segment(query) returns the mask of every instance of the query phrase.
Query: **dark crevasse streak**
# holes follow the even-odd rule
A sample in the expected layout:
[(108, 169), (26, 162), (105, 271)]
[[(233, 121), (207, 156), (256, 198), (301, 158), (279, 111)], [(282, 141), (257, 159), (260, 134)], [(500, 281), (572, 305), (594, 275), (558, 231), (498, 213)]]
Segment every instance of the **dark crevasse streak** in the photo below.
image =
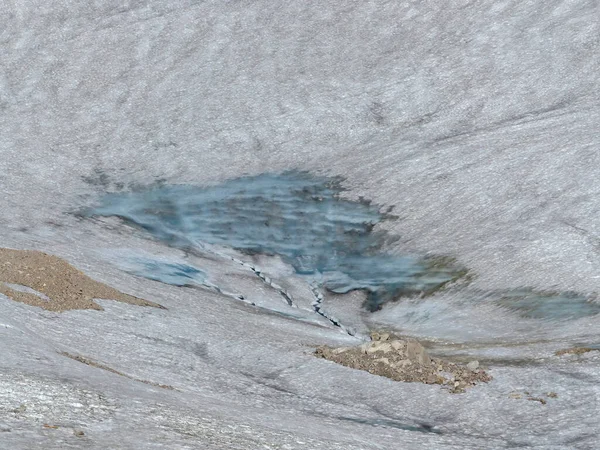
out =
[(415, 257), (391, 255), (382, 250), (390, 236), (381, 231), (374, 231), (373, 226), (389, 217), (376, 206), (364, 201), (358, 202), (341, 199), (340, 179), (314, 176), (303, 172), (287, 172), (282, 174), (266, 174), (235, 179), (216, 186), (206, 187), (183, 185), (163, 186), (136, 192), (107, 194), (100, 205), (89, 213), (94, 215), (118, 216), (146, 230), (157, 238), (177, 247), (186, 248), (192, 242), (202, 242), (230, 247), (245, 252), (280, 256), (300, 274), (317, 278), (331, 291), (338, 293), (359, 289), (368, 292), (368, 307), (373, 311), (386, 301), (403, 294), (432, 290), (454, 278), (457, 270), (441, 265), (435, 265)]

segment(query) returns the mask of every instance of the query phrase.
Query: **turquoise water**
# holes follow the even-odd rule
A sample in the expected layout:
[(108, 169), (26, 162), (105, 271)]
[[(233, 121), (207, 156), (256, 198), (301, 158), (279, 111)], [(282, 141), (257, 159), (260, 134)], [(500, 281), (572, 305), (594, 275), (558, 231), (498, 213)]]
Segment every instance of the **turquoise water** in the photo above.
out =
[[(321, 280), (325, 288), (337, 293), (344, 293), (354, 290), (365, 290), (368, 294), (368, 309), (377, 310), (384, 302), (402, 295), (436, 289), (456, 276), (457, 269), (441, 265), (435, 265), (417, 257), (391, 255), (384, 250), (385, 244), (394, 238), (386, 233), (375, 229), (377, 224), (390, 219), (389, 215), (380, 211), (380, 207), (365, 201), (351, 201), (341, 198), (342, 189), (340, 179), (314, 176), (304, 172), (287, 172), (282, 174), (265, 174), (231, 180), (216, 186), (204, 187), (185, 185), (162, 186), (134, 192), (106, 194), (99, 206), (87, 213), (91, 215), (117, 216), (145, 230), (156, 238), (172, 246), (186, 248), (195, 243), (207, 243), (230, 247), (244, 252), (279, 256), (293, 267), (298, 274)], [(166, 268), (154, 267), (160, 271), (164, 272)]]

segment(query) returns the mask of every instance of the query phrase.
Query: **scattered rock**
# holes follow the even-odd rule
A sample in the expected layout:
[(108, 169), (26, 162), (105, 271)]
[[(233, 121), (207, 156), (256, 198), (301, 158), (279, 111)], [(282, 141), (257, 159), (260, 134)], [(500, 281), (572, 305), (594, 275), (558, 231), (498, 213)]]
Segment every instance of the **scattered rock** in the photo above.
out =
[[(522, 393), (516, 392), (511, 392), (509, 395), (510, 398), (517, 399), (521, 399), (525, 398), (527, 400), (532, 401), (536, 401), (544, 405), (547, 404), (547, 400), (541, 397), (537, 397), (533, 395), (526, 391)], [(549, 392), (545, 394), (547, 398), (556, 398), (559, 396), (554, 392)]]
[(80, 437), (85, 435), (85, 433), (83, 431), (79, 430), (74, 430), (74, 435)]
[(527, 400), (540, 402), (542, 405), (546, 405), (547, 403), (547, 401), (545, 399), (537, 397), (528, 397)]
[(469, 387), (477, 383), (490, 381), (492, 377), (482, 370), (476, 370), (479, 366), (478, 362), (474, 361), (470, 364), (476, 363), (475, 371), (468, 366), (464, 366), (437, 359), (431, 358), (423, 346), (417, 341), (413, 339), (399, 338), (388, 333), (373, 333), (371, 336), (373, 340), (356, 347), (349, 348), (345, 347), (333, 348), (323, 346), (316, 348), (315, 355), (335, 362), (348, 367), (367, 371), (373, 374), (387, 377), (396, 381), (419, 382), (430, 384), (439, 384), (445, 386), (453, 393), (463, 392)]
[(574, 347), (572, 348), (564, 349), (556, 351), (555, 354), (556, 356), (569, 355), (579, 355), (593, 351), (598, 351), (598, 349), (591, 348), (587, 347)]

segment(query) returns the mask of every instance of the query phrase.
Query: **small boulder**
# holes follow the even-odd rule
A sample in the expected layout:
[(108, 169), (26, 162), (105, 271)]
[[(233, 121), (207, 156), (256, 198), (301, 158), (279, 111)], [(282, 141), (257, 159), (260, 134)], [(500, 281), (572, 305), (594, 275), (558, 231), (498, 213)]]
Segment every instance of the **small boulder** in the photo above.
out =
[(394, 341), (390, 341), (390, 344), (394, 350), (399, 351), (403, 350), (405, 348), (406, 344), (404, 341), (398, 340), (392, 340)]
[(363, 343), (363, 344), (359, 346), (359, 351), (362, 353), (367, 354), (371, 344), (369, 343)]
[(412, 362), (411, 361), (407, 359), (403, 359), (403, 360), (398, 361), (393, 364), (392, 365), (393, 368), (400, 369), (404, 369), (412, 365)]
[(387, 333), (373, 332), (372, 334), (371, 332), (371, 337), (372, 341), (385, 341), (389, 340), (390, 336), (389, 333)]
[(477, 360), (473, 360), (475, 361), (472, 361), (467, 364), (467, 368), (471, 371), (473, 372), (479, 368), (479, 363)]
[(350, 348), (346, 347), (340, 347), (332, 350), (332, 353), (335, 354), (340, 354), (346, 352), (350, 350)]
[(433, 374), (429, 374), (426, 380), (426, 384), (437, 384), (438, 382), (438, 378), (437, 376)]
[(367, 354), (371, 354), (379, 352), (381, 352), (385, 354), (388, 353), (392, 350), (392, 346), (387, 342), (379, 341), (375, 341), (370, 344), (369, 348), (367, 348), (366, 352)]
[(430, 366), (431, 360), (425, 349), (421, 344), (416, 341), (408, 341), (406, 348), (406, 354), (408, 359), (421, 365), (426, 366)]

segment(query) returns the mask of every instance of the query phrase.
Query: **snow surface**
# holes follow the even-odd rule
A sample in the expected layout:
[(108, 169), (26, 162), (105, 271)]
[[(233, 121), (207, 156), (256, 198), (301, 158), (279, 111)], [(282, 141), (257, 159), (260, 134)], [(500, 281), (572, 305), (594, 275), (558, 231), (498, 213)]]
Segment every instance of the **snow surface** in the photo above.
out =
[[(87, 274), (125, 292), (164, 304), (168, 311), (100, 301), (105, 311), (48, 312), (0, 298), (0, 448), (149, 448), (282, 449), (511, 448), (596, 448), (600, 432), (600, 357), (593, 351), (581, 357), (552, 356), (558, 348), (600, 343), (599, 316), (554, 320), (531, 318), (490, 301), (492, 293), (520, 287), (585, 295), (600, 292), (600, 184), (600, 45), (600, 6), (597, 0), (363, 1), (172, 1), (112, 0), (92, 2), (7, 0), (0, 9), (0, 247), (41, 249), (65, 258)], [(441, 354), (488, 360), (495, 380), (461, 395), (450, 395), (435, 386), (397, 383), (311, 357), (318, 344), (347, 345), (360, 342), (311, 311), (311, 294), (279, 259), (248, 258), (246, 263), (264, 266), (276, 284), (290, 291), (299, 304), (290, 308), (278, 291), (241, 265), (171, 248), (114, 219), (88, 219), (76, 213), (99, 203), (103, 194), (159, 184), (215, 185), (227, 179), (288, 170), (343, 177), (348, 199), (368, 198), (399, 217), (381, 226), (399, 238), (388, 250), (395, 254), (451, 255), (476, 276), (468, 289), (397, 303), (371, 315), (360, 315), (355, 297), (346, 309), (337, 299), (330, 304), (340, 318), (352, 317), (352, 327), (393, 326), (422, 338)], [(118, 267), (127, 255), (206, 269), (209, 285), (177, 287), (131, 274), (132, 267)], [(559, 395), (546, 404), (509, 397), (513, 391), (540, 397), (551, 391)], [(85, 357), (121, 372), (123, 376), (67, 358), (62, 352)], [(255, 306), (233, 298), (242, 292)], [(173, 386), (171, 391), (138, 380)]]

